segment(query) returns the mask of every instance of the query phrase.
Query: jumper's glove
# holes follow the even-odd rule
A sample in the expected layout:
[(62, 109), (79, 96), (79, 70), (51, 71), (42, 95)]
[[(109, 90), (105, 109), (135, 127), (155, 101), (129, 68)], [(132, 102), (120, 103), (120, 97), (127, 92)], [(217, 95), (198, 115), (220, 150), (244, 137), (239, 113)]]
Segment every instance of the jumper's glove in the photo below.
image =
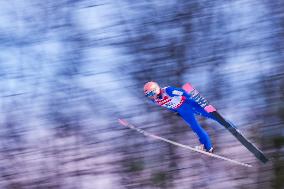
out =
[(176, 117), (177, 116), (182, 116), (177, 112), (175, 112)]

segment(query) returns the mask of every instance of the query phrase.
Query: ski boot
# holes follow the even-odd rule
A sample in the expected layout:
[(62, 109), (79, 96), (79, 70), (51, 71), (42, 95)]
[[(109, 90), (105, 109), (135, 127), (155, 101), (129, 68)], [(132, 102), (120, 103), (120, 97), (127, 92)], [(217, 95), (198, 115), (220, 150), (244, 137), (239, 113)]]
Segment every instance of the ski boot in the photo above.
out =
[(209, 148), (211, 149), (207, 151), (202, 143), (201, 145), (197, 146), (195, 146), (195, 149), (207, 152), (212, 153), (213, 153), (214, 149), (213, 147)]

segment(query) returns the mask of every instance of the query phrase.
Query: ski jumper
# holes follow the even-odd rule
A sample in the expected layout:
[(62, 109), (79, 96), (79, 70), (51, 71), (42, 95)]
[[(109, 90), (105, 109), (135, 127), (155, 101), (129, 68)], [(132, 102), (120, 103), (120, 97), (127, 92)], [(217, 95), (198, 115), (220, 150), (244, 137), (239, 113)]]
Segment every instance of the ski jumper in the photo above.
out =
[(195, 114), (200, 115), (204, 117), (210, 118), (216, 121), (218, 121), (208, 113), (193, 99), (191, 97), (186, 91), (182, 89), (169, 86), (170, 87), (166, 87), (162, 88), (160, 93), (157, 98), (153, 100), (155, 103), (168, 109), (174, 112), (177, 112), (191, 127), (191, 128), (197, 135), (201, 144), (203, 144), (206, 150), (209, 151), (212, 147), (212, 145), (209, 137), (205, 130), (200, 126), (195, 117)]

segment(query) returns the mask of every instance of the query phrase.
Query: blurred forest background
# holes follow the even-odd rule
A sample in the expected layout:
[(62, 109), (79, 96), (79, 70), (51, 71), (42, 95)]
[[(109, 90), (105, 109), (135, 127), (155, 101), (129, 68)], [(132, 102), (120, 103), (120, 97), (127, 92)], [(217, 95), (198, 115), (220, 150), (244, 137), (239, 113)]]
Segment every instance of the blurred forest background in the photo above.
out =
[[(284, 189), (284, 47), (284, 0), (166, 0), (155, 0), (134, 1), (126, 0), (24, 0), (1, 0), (0, 5), (0, 87), (1, 102), (0, 151), (0, 188), (7, 189), (129, 189), (137, 188), (194, 189), (198, 188), (213, 189), (241, 188), (252, 189)], [(158, 141), (147, 138), (137, 132), (124, 128), (117, 123), (117, 118), (124, 118), (138, 127), (161, 136), (193, 147), (198, 144), (198, 140), (189, 127), (180, 119), (167, 110), (156, 106), (143, 96), (143, 84), (150, 80), (158, 81), (162, 86), (174, 85), (178, 87), (187, 82), (191, 83), (227, 118), (236, 124), (248, 138), (267, 154), (270, 160), (266, 165), (262, 164), (252, 155), (227, 131), (223, 127), (212, 121), (199, 118), (200, 122), (210, 135), (216, 148), (216, 153), (244, 162), (252, 164), (253, 168), (240, 167), (221, 160), (209, 158), (199, 154)]]

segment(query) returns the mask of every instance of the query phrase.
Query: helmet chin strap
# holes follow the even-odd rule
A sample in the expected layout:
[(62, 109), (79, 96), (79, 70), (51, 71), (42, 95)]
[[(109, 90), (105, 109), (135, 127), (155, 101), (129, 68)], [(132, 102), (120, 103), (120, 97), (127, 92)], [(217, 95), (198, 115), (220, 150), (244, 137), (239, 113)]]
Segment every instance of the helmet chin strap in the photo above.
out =
[(160, 87), (159, 92), (157, 95), (157, 98), (160, 98), (162, 94), (162, 89)]

